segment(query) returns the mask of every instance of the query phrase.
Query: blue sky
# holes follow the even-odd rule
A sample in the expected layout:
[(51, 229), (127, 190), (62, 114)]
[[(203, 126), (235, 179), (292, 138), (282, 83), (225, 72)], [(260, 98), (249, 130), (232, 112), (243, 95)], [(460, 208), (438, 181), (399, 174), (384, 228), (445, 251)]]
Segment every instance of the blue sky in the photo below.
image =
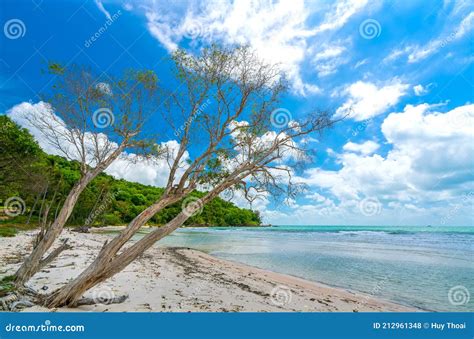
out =
[[(249, 44), (268, 62), (280, 63), (290, 80), (291, 89), (281, 105), (296, 119), (314, 108), (330, 109), (337, 115), (350, 114), (348, 118), (313, 143), (318, 155), (305, 171), (296, 173), (299, 179), (308, 184), (308, 191), (293, 201), (277, 205), (270, 199), (263, 199), (252, 206), (262, 211), (266, 222), (276, 224), (443, 225), (473, 225), (474, 115), (474, 80), (473, 57), (474, 5), (469, 1), (299, 1), (171, 2), (159, 1), (7, 1), (2, 2), (0, 16), (4, 30), (0, 37), (1, 113), (14, 115), (19, 111), (41, 111), (38, 94), (46, 92), (52, 79), (42, 73), (49, 60), (87, 64), (101, 72), (118, 73), (127, 68), (153, 68), (165, 84), (169, 78), (167, 55), (179, 46), (197, 54), (201, 47), (214, 42), (226, 45)], [(159, 186), (164, 182), (166, 166), (141, 164), (126, 166), (115, 164), (107, 171), (112, 175)], [(237, 197), (235, 202), (243, 206), (245, 202)]]

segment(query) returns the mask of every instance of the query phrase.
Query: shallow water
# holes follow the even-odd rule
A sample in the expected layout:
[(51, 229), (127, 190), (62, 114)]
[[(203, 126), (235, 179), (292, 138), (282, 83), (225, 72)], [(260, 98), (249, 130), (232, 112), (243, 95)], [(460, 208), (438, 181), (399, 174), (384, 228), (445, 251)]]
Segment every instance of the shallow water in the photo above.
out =
[(276, 226), (261, 228), (237, 228), (233, 227), (203, 228), (189, 228), (181, 229), (159, 242), (157, 246), (182, 246), (201, 250), (221, 258), (235, 261), (278, 272), (296, 276), (330, 285), (367, 293), (403, 304), (433, 311), (474, 311), (474, 283), (474, 227), (394, 227), (310, 226)]

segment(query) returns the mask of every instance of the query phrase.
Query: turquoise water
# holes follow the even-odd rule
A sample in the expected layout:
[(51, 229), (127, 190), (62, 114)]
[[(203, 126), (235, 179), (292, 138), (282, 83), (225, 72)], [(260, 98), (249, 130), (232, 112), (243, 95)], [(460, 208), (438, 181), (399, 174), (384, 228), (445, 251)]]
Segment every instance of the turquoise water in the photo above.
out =
[[(310, 226), (275, 226), (262, 228), (240, 228), (228, 227), (206, 228), (189, 228), (181, 229), (159, 242), (158, 246), (184, 246), (204, 251), (215, 256), (278, 272), (292, 275), (334, 286), (367, 293), (402, 304), (435, 311), (474, 311), (474, 227), (432, 227)], [(453, 295), (450, 302), (448, 295), (451, 288)]]

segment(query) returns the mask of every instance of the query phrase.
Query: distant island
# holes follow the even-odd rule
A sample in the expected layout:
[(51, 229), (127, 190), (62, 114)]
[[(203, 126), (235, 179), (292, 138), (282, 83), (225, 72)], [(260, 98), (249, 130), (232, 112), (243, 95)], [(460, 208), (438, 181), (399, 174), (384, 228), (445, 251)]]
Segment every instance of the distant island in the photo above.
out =
[[(14, 235), (17, 229), (33, 228), (38, 225), (39, 214), (44, 213), (45, 205), (49, 204), (49, 215), (54, 215), (72, 186), (80, 177), (79, 162), (70, 161), (62, 157), (47, 154), (41, 149), (27, 129), (22, 128), (6, 116), (0, 116), (0, 147), (8, 151), (3, 153), (0, 165), (0, 198), (2, 202), (0, 209), (0, 236)], [(68, 222), (68, 227), (96, 227), (114, 225), (126, 225), (144, 209), (158, 199), (163, 192), (162, 188), (131, 182), (102, 173), (84, 190)], [(184, 226), (260, 226), (262, 222), (258, 212), (238, 207), (232, 203), (218, 197), (203, 207), (201, 212), (187, 220)], [(182, 203), (178, 202), (166, 208), (151, 219), (148, 225), (159, 226), (167, 223), (182, 210)], [(24, 206), (19, 206), (22, 211), (13, 217), (4, 211), (4, 202), (11, 196), (20, 197), (24, 202)], [(194, 192), (192, 196), (202, 197), (204, 192)]]

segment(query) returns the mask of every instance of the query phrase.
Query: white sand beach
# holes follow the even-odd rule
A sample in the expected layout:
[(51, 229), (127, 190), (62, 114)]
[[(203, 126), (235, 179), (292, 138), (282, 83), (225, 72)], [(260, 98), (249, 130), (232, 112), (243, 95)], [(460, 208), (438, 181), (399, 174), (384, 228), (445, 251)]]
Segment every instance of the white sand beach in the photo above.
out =
[[(120, 304), (99, 304), (74, 308), (63, 308), (50, 310), (37, 306), (24, 310), (29, 311), (41, 311), (154, 312), (325, 312), (397, 312), (418, 310), (400, 305), (363, 294), (332, 287), (291, 276), (272, 272), (217, 258), (196, 250), (181, 248), (155, 248), (151, 249), (122, 272), (88, 292), (87, 296), (98, 298), (123, 295), (128, 295), (126, 301)], [(30, 281), (29, 285), (42, 293), (49, 293), (82, 271), (92, 260), (109, 235), (96, 233), (81, 234), (65, 230), (61, 238), (68, 238), (73, 248), (65, 252)], [(13, 274), (21, 261), (30, 249), (35, 232), (22, 232), (11, 238), (0, 238), (0, 276)]]

